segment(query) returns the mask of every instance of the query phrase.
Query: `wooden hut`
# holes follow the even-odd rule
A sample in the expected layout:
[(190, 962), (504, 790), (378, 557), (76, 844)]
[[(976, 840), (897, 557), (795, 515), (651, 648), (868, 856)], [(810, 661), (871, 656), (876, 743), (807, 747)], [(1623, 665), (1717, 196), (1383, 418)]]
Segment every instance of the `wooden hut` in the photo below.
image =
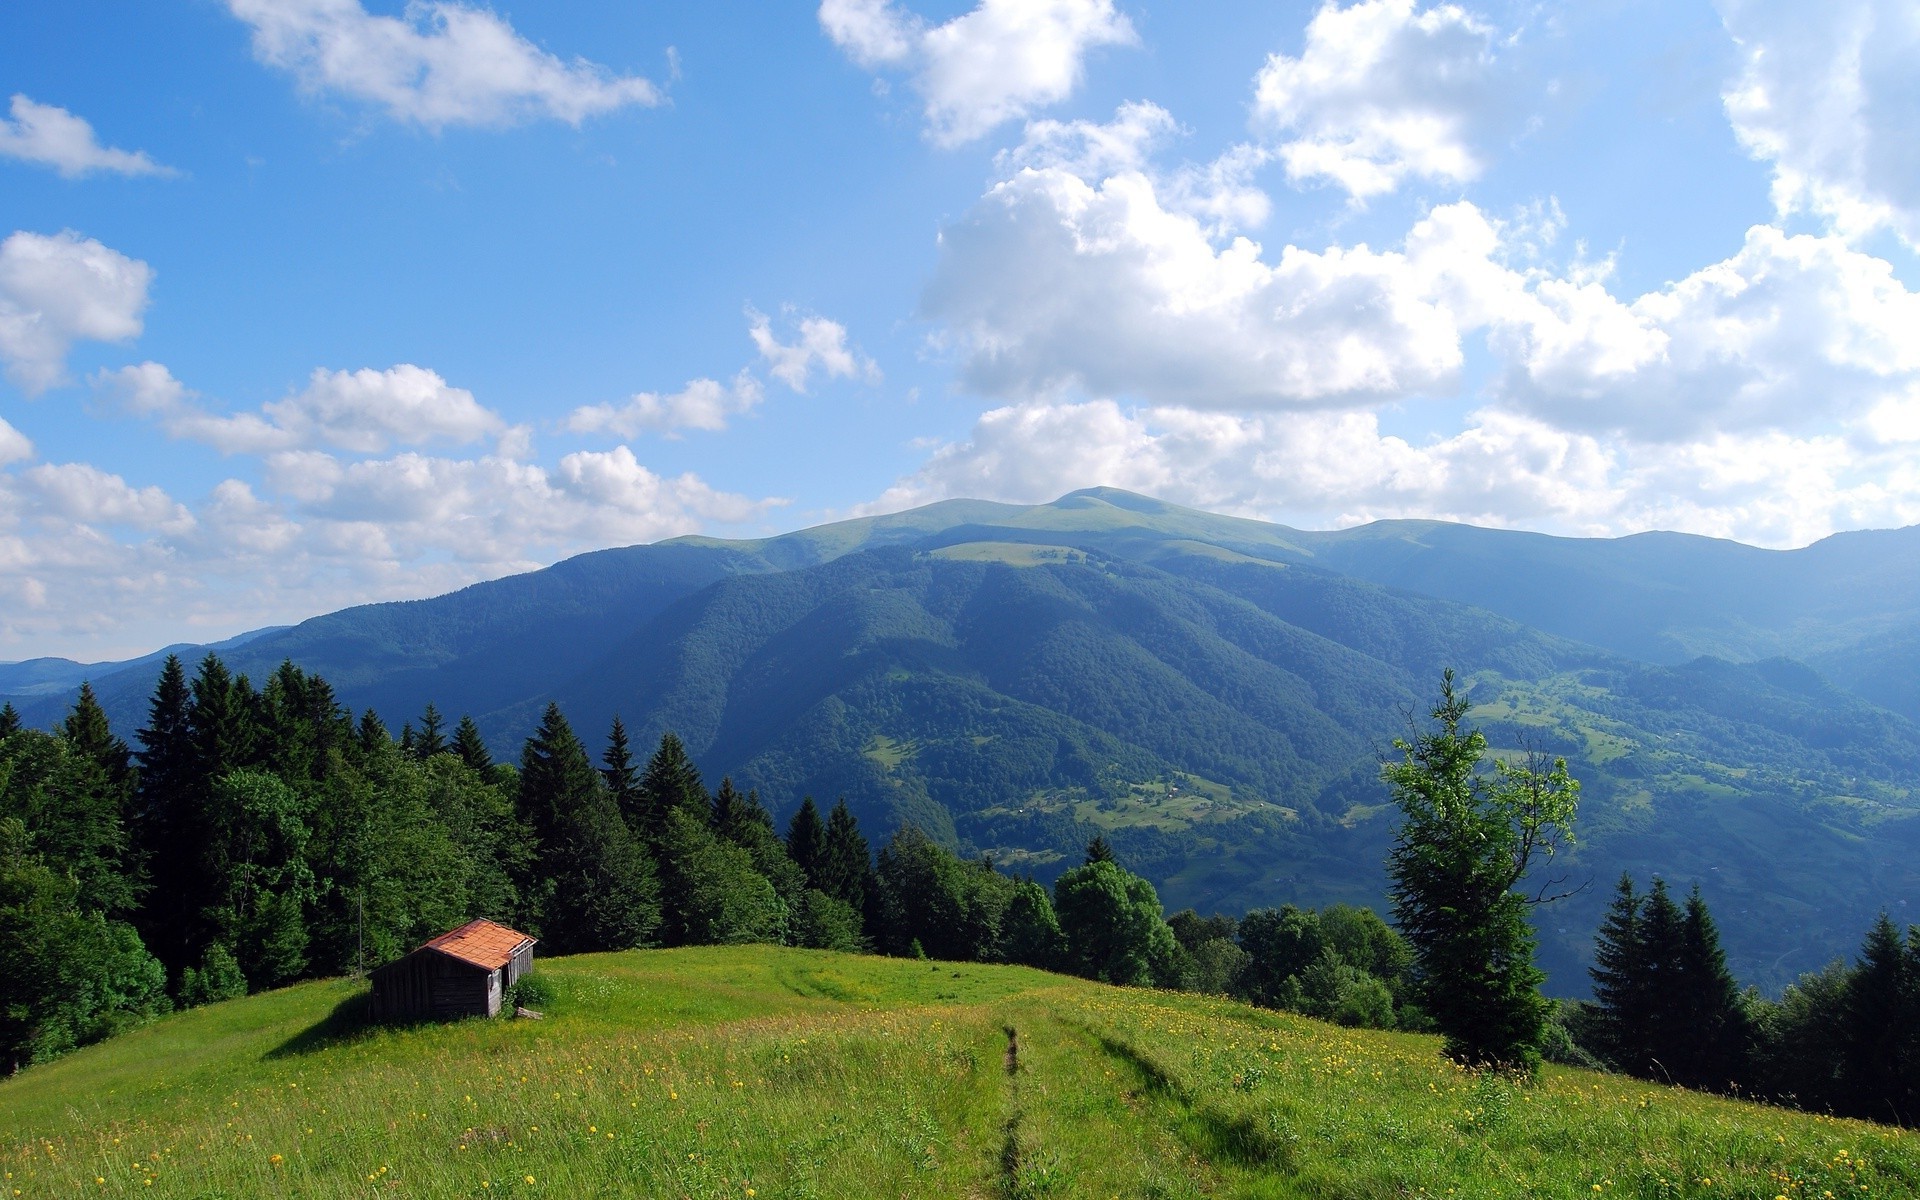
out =
[(505, 991), (530, 968), (536, 939), (486, 919), (477, 919), (425, 943), (407, 955), (372, 971), (371, 1015), (375, 1020), (448, 1019), (477, 1015), (494, 1016), (500, 1012)]

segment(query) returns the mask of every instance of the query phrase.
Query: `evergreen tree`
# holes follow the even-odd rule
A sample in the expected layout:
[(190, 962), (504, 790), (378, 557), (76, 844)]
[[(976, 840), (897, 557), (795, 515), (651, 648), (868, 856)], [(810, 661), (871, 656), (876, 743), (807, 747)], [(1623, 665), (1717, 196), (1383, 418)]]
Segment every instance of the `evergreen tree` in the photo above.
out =
[(368, 708), (362, 713), (357, 725), (355, 736), (357, 747), (362, 754), (373, 754), (380, 747), (391, 743), (391, 736), (373, 708)]
[(1525, 915), (1529, 900), (1514, 890), (1538, 858), (1549, 858), (1571, 827), (1578, 786), (1566, 773), (1565, 764), (1511, 766), (1497, 760), (1492, 780), (1479, 770), (1487, 746), (1483, 735), (1461, 726), (1471, 704), (1455, 692), (1451, 670), (1444, 674), (1432, 729), (1395, 742), (1405, 758), (1382, 769), (1403, 818), (1388, 865), (1396, 921), (1414, 948), (1424, 1004), (1443, 1035), (1446, 1054), (1460, 1062), (1532, 1073), (1538, 1066), (1550, 1005), (1539, 991), (1544, 976), (1534, 961), (1535, 935)]
[(1883, 911), (1867, 934), (1845, 992), (1843, 1008), (1845, 1031), (1840, 1070), (1843, 1110), (1862, 1117), (1895, 1123), (1920, 1121), (1920, 1063), (1909, 1060), (1914, 1022), (1920, 1018), (1920, 983), (1911, 974), (1910, 947), (1891, 918)]
[(1595, 964), (1589, 971), (1593, 982), (1595, 1012), (1594, 1049), (1603, 1060), (1622, 1070), (1633, 1071), (1653, 1057), (1645, 1036), (1649, 997), (1641, 934), (1642, 897), (1637, 894), (1631, 876), (1623, 872), (1614, 898), (1596, 935)]
[(711, 800), (694, 765), (679, 738), (671, 732), (666, 732), (649, 761), (640, 780), (636, 804), (638, 821), (633, 824), (648, 840), (655, 840), (664, 833), (666, 814), (677, 809), (683, 809), (703, 824), (707, 822)]
[(1644, 1057), (1620, 1065), (1630, 1073), (1665, 1082), (1681, 1082), (1675, 1074), (1675, 1063), (1683, 1053), (1687, 1032), (1676, 1007), (1682, 988), (1681, 974), (1685, 948), (1684, 916), (1663, 879), (1656, 878), (1644, 899), (1639, 924), (1642, 1009), (1637, 1016), (1644, 1047)]
[(724, 778), (714, 800), (710, 827), (721, 839), (747, 851), (756, 872), (769, 882), (790, 914), (798, 912), (804, 905), (808, 882), (804, 872), (790, 857), (782, 841), (775, 832), (773, 819), (755, 792), (740, 793), (728, 778)]
[(456, 728), (452, 746), (454, 752), (467, 767), (483, 776), (491, 772), (493, 763), (489, 752), (475, 722), (467, 715), (463, 715)]
[(0, 739), (10, 736), (21, 728), (22, 724), (19, 713), (9, 701), (0, 706)]
[(1097, 862), (1117, 863), (1116, 857), (1110, 844), (1103, 835), (1097, 835), (1088, 842), (1085, 853), (1084, 863), (1089, 865)]
[(864, 910), (872, 869), (870, 849), (843, 797), (839, 798), (829, 816), (826, 825), (824, 855), (818, 866), (821, 890), (840, 899), (856, 912)]
[(644, 831), (648, 824), (642, 797), (639, 772), (632, 757), (628, 735), (619, 716), (615, 715), (610, 729), (607, 747), (602, 756), (602, 774), (622, 816), (635, 831)]
[(196, 799), (195, 745), (189, 714), (192, 696), (179, 656), (166, 657), (149, 704), (148, 723), (139, 730), (137, 811), (133, 834), (148, 871), (151, 889), (137, 923), (144, 941), (173, 977), (202, 956), (196, 939), (199, 905), (197, 870), (200, 848), (208, 837)]
[(134, 907), (137, 896), (136, 882), (128, 866), (128, 839), (122, 815), (123, 797), (96, 758), (79, 751), (66, 737), (25, 729), (0, 742), (0, 816), (21, 820), (31, 837), (32, 849), (37, 859), (76, 885), (75, 902), (81, 910), (125, 918)]
[(191, 701), (186, 715), (194, 752), (194, 786), (203, 789), (224, 774), (253, 765), (259, 731), (256, 717), (254, 693), (245, 676), (234, 678), (216, 654), (207, 654), (191, 685)]
[(415, 755), (423, 761), (450, 749), (444, 734), (444, 719), (433, 702), (427, 702), (421, 717), (421, 728), (415, 738), (413, 749)]
[(87, 886), (102, 910), (116, 917), (128, 917), (143, 890), (144, 866), (133, 843), (131, 831), (136, 812), (136, 775), (129, 746), (112, 732), (107, 717), (89, 683), (83, 682), (73, 707), (62, 726), (62, 733), (76, 760), (73, 780), (67, 784), (74, 806), (88, 809), (90, 820), (102, 834), (94, 843), (99, 849), (102, 865), (112, 878), (100, 878)]
[(803, 797), (800, 807), (790, 820), (785, 839), (788, 853), (805, 875), (808, 885), (834, 895), (827, 886), (829, 846), (826, 827), (822, 822), (814, 799), (809, 795)]
[(1673, 1004), (1683, 1035), (1669, 1051), (1677, 1080), (1691, 1087), (1725, 1091), (1749, 1079), (1749, 1054), (1753, 1031), (1738, 985), (1727, 966), (1716, 925), (1697, 886), (1693, 886), (1684, 908), (1678, 980)]
[(786, 941), (789, 931), (790, 910), (771, 882), (756, 869), (752, 855), (744, 848), (718, 836), (703, 817), (688, 807), (678, 806), (667, 809), (661, 836), (661, 905), (665, 940), (672, 946)]
[(540, 726), (523, 749), (517, 806), (534, 833), (539, 859), (537, 866), (551, 881), (541, 932), (554, 954), (619, 949), (648, 944), (660, 924), (659, 887), (652, 859), (626, 826), (603, 782), (556, 704), (548, 704)]

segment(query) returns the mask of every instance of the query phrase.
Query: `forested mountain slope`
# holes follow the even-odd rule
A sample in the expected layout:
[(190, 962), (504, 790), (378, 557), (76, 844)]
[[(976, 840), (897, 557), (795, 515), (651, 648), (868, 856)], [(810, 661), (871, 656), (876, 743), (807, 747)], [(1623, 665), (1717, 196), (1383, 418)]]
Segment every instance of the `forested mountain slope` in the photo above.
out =
[[(1909, 585), (1918, 530), (1849, 535), (1786, 554), (1677, 535), (1589, 541), (1405, 521), (1321, 534), (1189, 510), (1099, 489), (1032, 508), (962, 500), (748, 543), (690, 539), (603, 552), (430, 600), (343, 610), (223, 651), (231, 668), (262, 678), (285, 657), (330, 679), (351, 707), (374, 707), (396, 728), (431, 701), (450, 716), (472, 713), (501, 756), (511, 756), (551, 699), (590, 737), (620, 714), (640, 745), (674, 729), (709, 776), (756, 787), (783, 818), (804, 794), (845, 797), (871, 829), (912, 821), (948, 843), (1048, 877), (1100, 831), (1177, 906), (1234, 911), (1288, 900), (1381, 903), (1381, 858), (1390, 832), (1377, 763), (1450, 665), (1466, 679), (1495, 748), (1563, 753), (1587, 788), (1569, 878), (1595, 888), (1545, 914), (1546, 957), (1560, 990), (1573, 990), (1608, 886), (1623, 868), (1706, 886), (1740, 976), (1775, 987), (1847, 946), (1878, 909), (1920, 903), (1920, 728), (1838, 685), (1897, 702), (1860, 682), (1899, 658), (1858, 651), (1845, 638), (1920, 620), (1920, 590)], [(93, 680), (124, 736), (143, 720), (151, 664)], [(55, 721), (67, 697), (46, 693), (14, 701), (32, 723)], [(1794, 645), (1828, 647), (1812, 666), (1769, 654)], [(1687, 658), (1710, 633), (1724, 658)]]

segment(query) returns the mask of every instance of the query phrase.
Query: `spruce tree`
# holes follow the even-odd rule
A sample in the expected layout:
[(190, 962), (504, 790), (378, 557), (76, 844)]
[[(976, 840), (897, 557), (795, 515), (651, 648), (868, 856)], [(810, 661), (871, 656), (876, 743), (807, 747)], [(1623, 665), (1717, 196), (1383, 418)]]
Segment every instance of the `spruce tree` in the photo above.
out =
[(1535, 934), (1526, 916), (1529, 904), (1547, 899), (1543, 891), (1528, 899), (1515, 890), (1539, 859), (1549, 858), (1570, 832), (1578, 788), (1561, 761), (1514, 766), (1497, 761), (1491, 779), (1480, 770), (1486, 739), (1462, 725), (1471, 704), (1455, 691), (1451, 670), (1443, 675), (1440, 701), (1432, 711), (1433, 727), (1395, 743), (1404, 757), (1381, 772), (1403, 817), (1387, 862), (1396, 922), (1414, 949), (1422, 1002), (1443, 1035), (1446, 1054), (1465, 1064), (1531, 1073), (1538, 1068), (1550, 1004), (1539, 991), (1544, 974), (1534, 962)]
[(1670, 1051), (1677, 1080), (1691, 1087), (1724, 1091), (1746, 1082), (1749, 1076), (1748, 1054), (1753, 1033), (1738, 985), (1727, 966), (1716, 925), (1698, 887), (1693, 886), (1684, 908), (1680, 965), (1674, 1006), (1684, 1035)]
[(1910, 943), (1884, 910), (1868, 933), (1847, 986), (1844, 1002), (1845, 1035), (1840, 1077), (1843, 1109), (1857, 1116), (1894, 1123), (1920, 1121), (1920, 1105), (1915, 1094), (1920, 1087), (1920, 1063), (1907, 1060), (1913, 1022), (1920, 1017), (1920, 984), (1910, 972)]
[(680, 739), (670, 731), (663, 735), (640, 780), (637, 808), (640, 816), (639, 827), (649, 840), (657, 840), (663, 832), (666, 815), (674, 810), (683, 810), (703, 824), (708, 821), (711, 801), (698, 772)]
[(1594, 1051), (1619, 1070), (1632, 1071), (1651, 1056), (1645, 1042), (1645, 1019), (1648, 999), (1640, 929), (1640, 912), (1644, 899), (1636, 893), (1631, 876), (1623, 872), (1614, 898), (1596, 936), (1595, 965), (1590, 969), (1597, 1015)]
[(1631, 1073), (1666, 1082), (1680, 1082), (1674, 1072), (1679, 1059), (1686, 1053), (1687, 1030), (1677, 1007), (1684, 986), (1681, 978), (1685, 938), (1684, 917), (1663, 879), (1656, 878), (1643, 902), (1640, 923), (1640, 955), (1644, 1001), (1640, 1019), (1645, 1056), (1621, 1066)]
[(22, 723), (19, 713), (9, 701), (0, 706), (0, 738), (7, 737), (20, 730)]
[(233, 677), (216, 654), (207, 655), (193, 681), (187, 719), (193, 745), (195, 785), (203, 788), (228, 772), (253, 765), (259, 734), (253, 689), (245, 676)]
[(489, 752), (475, 722), (467, 715), (463, 715), (456, 728), (452, 746), (454, 752), (464, 764), (484, 777), (492, 771), (493, 763)]
[(450, 749), (444, 734), (444, 719), (433, 703), (428, 701), (421, 717), (421, 729), (416, 735), (413, 748), (415, 756), (423, 761)]
[(135, 734), (140, 743), (136, 817), (133, 834), (142, 858), (149, 864), (150, 893), (136, 923), (146, 944), (176, 980), (180, 971), (201, 961), (201, 947), (195, 940), (198, 912), (196, 880), (199, 849), (208, 837), (194, 799), (196, 757), (189, 713), (192, 696), (179, 656), (167, 656), (149, 703), (148, 723)]
[(649, 827), (642, 796), (639, 774), (632, 757), (628, 736), (620, 717), (616, 714), (613, 718), (606, 749), (602, 757), (602, 775), (619, 811), (632, 829), (645, 836)]
[(846, 903), (856, 912), (863, 911), (872, 869), (870, 846), (860, 830), (843, 797), (838, 799), (827, 820), (824, 857), (820, 867), (821, 882), (814, 886)]
[(361, 714), (355, 730), (355, 739), (357, 747), (362, 755), (372, 754), (380, 747), (390, 744), (391, 740), (390, 734), (374, 709), (369, 707)]
[(523, 749), (519, 787), (519, 809), (535, 835), (539, 858), (536, 867), (551, 883), (541, 931), (553, 953), (621, 949), (648, 944), (659, 925), (659, 887), (652, 858), (623, 822), (603, 781), (556, 704), (548, 704), (540, 726)]
[(826, 828), (822, 822), (814, 799), (809, 795), (803, 797), (801, 805), (790, 820), (785, 840), (789, 855), (805, 874), (809, 886), (833, 895), (825, 885), (829, 849)]
[(1088, 865), (1099, 862), (1117, 863), (1117, 859), (1110, 844), (1103, 835), (1097, 835), (1088, 842), (1085, 852), (1084, 863)]

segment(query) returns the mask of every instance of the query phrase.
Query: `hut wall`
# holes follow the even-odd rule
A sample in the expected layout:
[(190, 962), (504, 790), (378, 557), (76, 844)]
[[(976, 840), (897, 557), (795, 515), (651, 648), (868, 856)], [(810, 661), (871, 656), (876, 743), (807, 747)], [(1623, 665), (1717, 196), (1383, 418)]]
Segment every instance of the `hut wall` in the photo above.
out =
[(373, 972), (372, 1016), (381, 1020), (429, 1017), (444, 1019), (472, 1015), (495, 1015), (499, 1011), (500, 971), (488, 971), (431, 950), (420, 950)]
[(531, 969), (533, 954), (533, 944), (529, 943), (515, 951), (510, 958), (505, 969), (506, 985), (510, 986)]

